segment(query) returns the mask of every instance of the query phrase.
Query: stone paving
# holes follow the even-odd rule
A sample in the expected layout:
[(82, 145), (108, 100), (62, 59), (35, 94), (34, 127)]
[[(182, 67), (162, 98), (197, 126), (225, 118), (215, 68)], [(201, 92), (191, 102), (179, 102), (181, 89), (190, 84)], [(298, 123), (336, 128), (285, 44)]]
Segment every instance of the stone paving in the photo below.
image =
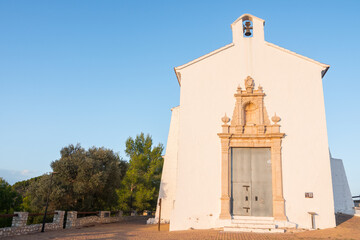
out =
[[(252, 240), (285, 239), (360, 239), (360, 217), (343, 217), (336, 228), (319, 230), (296, 232), (288, 232), (284, 234), (268, 234), (246, 233), (225, 233), (218, 230), (194, 230), (170, 232), (168, 231), (169, 227), (167, 224), (161, 225), (161, 231), (157, 232), (157, 225), (147, 225), (143, 222), (128, 222), (104, 224), (97, 224), (92, 226), (79, 228), (56, 231), (51, 231), (43, 233), (39, 233), (13, 237), (11, 237), (11, 240), (18, 240), (25, 239), (34, 240), (57, 239), (69, 240), (96, 239), (129, 239), (133, 240), (138, 239), (152, 239), (156, 240), (169, 239), (200, 239), (205, 240), (209, 239), (220, 240), (239, 240), (248, 239)], [(10, 238), (2, 238), (5, 240), (10, 240)]]

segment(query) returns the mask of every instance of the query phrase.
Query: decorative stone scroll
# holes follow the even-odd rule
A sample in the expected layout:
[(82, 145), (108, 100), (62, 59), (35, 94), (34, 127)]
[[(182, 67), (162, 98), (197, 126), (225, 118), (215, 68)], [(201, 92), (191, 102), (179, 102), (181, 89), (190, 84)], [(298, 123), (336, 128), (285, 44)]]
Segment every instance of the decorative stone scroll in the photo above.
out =
[(230, 205), (231, 167), (231, 147), (269, 147), (271, 150), (272, 174), (273, 212), (274, 220), (286, 220), (283, 194), (282, 175), (281, 150), (281, 141), (285, 134), (280, 132), (280, 126), (278, 123), (281, 119), (275, 114), (272, 118), (273, 124), (271, 124), (264, 104), (265, 93), (260, 85), (256, 91), (254, 81), (249, 75), (245, 80), (245, 91), (239, 86), (234, 94), (236, 101), (231, 121), (226, 115), (221, 119), (224, 124), (222, 126), (222, 132), (218, 134), (221, 140), (221, 208), (220, 219), (231, 219)]

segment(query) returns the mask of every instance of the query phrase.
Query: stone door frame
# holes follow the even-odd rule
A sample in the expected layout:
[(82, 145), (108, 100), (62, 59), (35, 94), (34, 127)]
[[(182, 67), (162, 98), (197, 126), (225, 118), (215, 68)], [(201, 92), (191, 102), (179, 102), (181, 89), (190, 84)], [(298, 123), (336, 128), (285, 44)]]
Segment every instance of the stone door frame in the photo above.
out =
[[(220, 219), (231, 219), (230, 205), (231, 171), (231, 148), (239, 148), (243, 147), (252, 148), (258, 148), (263, 147), (270, 148), (271, 154), (272, 176), (273, 212), (273, 216), (275, 220), (286, 220), (285, 211), (285, 207), (283, 195), (282, 169), (281, 148), (282, 139), (285, 134), (280, 132), (279, 117), (275, 115), (272, 120), (275, 124), (270, 124), (264, 104), (263, 100), (265, 95), (260, 85), (258, 90), (254, 90), (254, 80), (250, 77), (246, 77), (245, 82), (246, 90), (244, 91), (239, 86), (235, 95), (236, 102), (232, 120), (229, 126), (230, 119), (225, 115), (222, 119), (223, 123), (222, 128), (222, 132), (218, 134), (221, 140), (221, 208)], [(256, 106), (255, 114), (256, 118), (256, 123), (247, 124), (245, 121), (246, 117), (245, 106), (250, 103)]]

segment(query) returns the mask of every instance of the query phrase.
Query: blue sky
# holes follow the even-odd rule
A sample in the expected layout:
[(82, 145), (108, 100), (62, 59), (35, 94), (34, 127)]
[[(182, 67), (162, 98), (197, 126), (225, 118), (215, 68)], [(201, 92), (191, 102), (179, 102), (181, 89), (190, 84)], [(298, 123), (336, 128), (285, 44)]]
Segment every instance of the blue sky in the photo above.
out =
[(39, 175), (50, 170), (50, 163), (60, 157), (59, 150), (66, 145), (80, 143), (83, 147), (102, 146), (112, 149), (124, 157), (125, 139), (141, 132), (152, 134), (155, 143), (166, 143), (171, 113), (170, 108), (179, 105), (179, 88), (173, 68), (230, 43), (232, 39), (230, 24), (245, 12), (265, 19), (265, 40), (332, 66), (323, 80), (329, 141), (332, 155), (343, 159), (352, 193), (360, 195), (360, 160), (357, 154), (360, 132), (357, 122), (360, 117), (359, 79), (358, 74), (360, 50), (359, 44), (360, 34), (360, 1), (138, 1), (59, 1), (35, 1), (0, 0), (0, 175), (11, 182)]

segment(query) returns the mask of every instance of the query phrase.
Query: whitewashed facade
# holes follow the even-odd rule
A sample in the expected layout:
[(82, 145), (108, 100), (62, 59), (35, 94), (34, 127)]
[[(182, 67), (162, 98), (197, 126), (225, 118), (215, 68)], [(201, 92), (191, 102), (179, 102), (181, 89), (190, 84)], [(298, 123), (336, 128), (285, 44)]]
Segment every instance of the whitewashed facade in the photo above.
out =
[[(233, 42), (221, 48), (181, 66), (174, 68), (180, 87), (180, 105), (173, 110), (165, 158), (161, 187), (159, 196), (162, 200), (162, 219), (170, 221), (170, 230), (205, 229), (230, 226), (235, 217), (235, 202), (237, 188), (233, 180), (236, 174), (233, 169), (234, 158), (232, 148), (250, 146), (271, 149), (271, 157), (268, 161), (272, 178), (272, 201), (273, 221), (279, 226), (294, 226), (304, 228), (327, 228), (335, 226), (335, 213), (332, 177), (327, 134), (322, 79), (329, 66), (267, 42), (264, 37), (264, 20), (245, 13), (232, 24)], [(244, 214), (250, 217), (261, 216), (261, 213), (244, 208)], [(249, 195), (252, 206), (263, 198)], [(245, 36), (247, 21), (252, 24), (248, 26), (252, 36)], [(252, 186), (243, 185), (242, 190), (251, 191)], [(340, 173), (342, 181), (347, 179), (345, 173)], [(241, 106), (237, 103), (250, 99), (247, 103)], [(313, 225), (310, 213), (315, 213)], [(249, 108), (251, 101), (258, 101), (253, 106)], [(230, 122), (224, 117), (225, 113), (230, 118)], [(346, 210), (350, 207), (339, 204)], [(229, 148), (225, 147), (229, 139)], [(345, 184), (338, 184), (339, 189)]]

